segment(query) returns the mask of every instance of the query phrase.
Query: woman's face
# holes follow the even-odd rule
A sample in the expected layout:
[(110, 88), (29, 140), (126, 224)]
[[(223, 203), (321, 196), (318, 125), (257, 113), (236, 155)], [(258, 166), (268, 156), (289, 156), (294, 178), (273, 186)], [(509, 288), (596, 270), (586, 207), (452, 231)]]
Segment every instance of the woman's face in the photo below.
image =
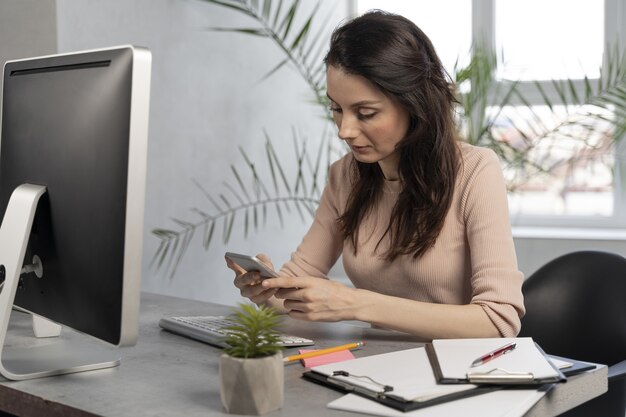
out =
[(409, 123), (409, 116), (405, 109), (385, 95), (372, 83), (362, 76), (347, 74), (340, 69), (329, 65), (327, 71), (327, 90), (333, 116), (338, 128), (338, 136), (349, 145), (355, 158), (360, 162), (369, 163), (379, 163), (386, 179), (391, 180), (398, 179), (397, 169), (399, 160), (399, 154), (395, 147), (404, 137), (408, 129)]

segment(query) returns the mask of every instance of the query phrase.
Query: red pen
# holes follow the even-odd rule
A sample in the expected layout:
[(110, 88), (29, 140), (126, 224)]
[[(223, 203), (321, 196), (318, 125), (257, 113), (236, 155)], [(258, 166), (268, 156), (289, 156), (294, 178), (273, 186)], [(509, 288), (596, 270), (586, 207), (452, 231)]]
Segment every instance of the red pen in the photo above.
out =
[(489, 361), (505, 354), (515, 349), (517, 344), (513, 342), (505, 345), (476, 359), (472, 362), (471, 367), (475, 367), (476, 366), (481, 365)]

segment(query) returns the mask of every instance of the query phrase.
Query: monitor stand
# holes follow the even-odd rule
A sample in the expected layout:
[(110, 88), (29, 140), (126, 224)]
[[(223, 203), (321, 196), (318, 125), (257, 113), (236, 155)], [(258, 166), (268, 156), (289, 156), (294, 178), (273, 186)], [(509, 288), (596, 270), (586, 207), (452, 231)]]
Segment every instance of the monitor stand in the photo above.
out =
[(38, 315), (32, 314), (32, 326), (35, 337), (39, 338), (58, 337), (61, 332), (61, 326), (57, 324)]
[(0, 229), (0, 275), (4, 275), (4, 282), (0, 295), (0, 374), (9, 380), (21, 380), (114, 367), (120, 364), (119, 354), (112, 349), (108, 349), (83, 335), (74, 333), (67, 339), (62, 337), (57, 340), (30, 340), (28, 344), (10, 342), (6, 344), (8, 327), (30, 233), (38, 201), (46, 191), (46, 187), (30, 184), (23, 184), (15, 189), (10, 198)]

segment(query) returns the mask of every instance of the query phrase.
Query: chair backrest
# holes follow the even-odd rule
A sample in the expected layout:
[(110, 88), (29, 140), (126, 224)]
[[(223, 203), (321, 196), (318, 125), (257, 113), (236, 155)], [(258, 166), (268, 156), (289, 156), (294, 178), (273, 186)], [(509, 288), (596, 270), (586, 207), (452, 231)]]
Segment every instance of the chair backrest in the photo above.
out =
[(581, 251), (564, 255), (551, 261), (532, 274), (523, 284), (524, 300), (527, 312), (523, 318), (520, 336), (531, 336), (548, 353), (577, 359), (612, 365), (626, 358), (626, 258), (612, 253), (593, 251)]

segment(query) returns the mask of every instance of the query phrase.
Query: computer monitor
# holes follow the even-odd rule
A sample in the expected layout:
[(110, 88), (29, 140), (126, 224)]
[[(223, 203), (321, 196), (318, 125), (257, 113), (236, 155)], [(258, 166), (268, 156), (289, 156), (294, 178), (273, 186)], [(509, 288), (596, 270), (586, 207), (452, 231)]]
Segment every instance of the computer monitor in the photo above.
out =
[[(146, 168), (151, 55), (147, 49), (131, 46), (111, 48), (9, 61), (4, 66), (2, 93), (0, 155), (0, 213), (3, 217), (0, 229), (0, 278), (4, 277), (4, 286), (0, 295), (0, 372), (9, 379), (21, 379), (93, 369), (95, 364), (51, 363), (53, 353), (34, 353), (43, 362), (39, 367), (60, 369), (34, 369), (22, 366), (24, 351), (10, 353), (3, 345), (12, 305), (116, 346), (134, 345), (137, 339), (138, 325)], [(115, 366), (119, 361), (104, 360), (102, 367)], [(70, 352), (68, 356), (81, 356), (76, 352)]]

